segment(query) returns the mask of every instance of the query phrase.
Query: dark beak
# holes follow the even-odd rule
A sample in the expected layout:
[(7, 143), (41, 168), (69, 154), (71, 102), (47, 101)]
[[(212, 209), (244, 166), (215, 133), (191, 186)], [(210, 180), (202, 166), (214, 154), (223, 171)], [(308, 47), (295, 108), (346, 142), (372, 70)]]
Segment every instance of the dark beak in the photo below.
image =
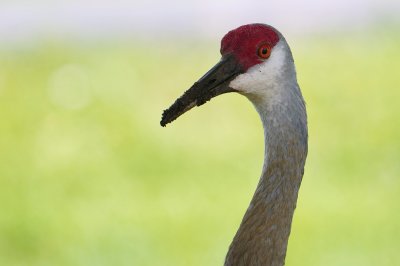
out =
[(168, 109), (163, 112), (162, 119), (160, 123), (163, 128), (167, 124), (173, 121), (186, 112), (195, 106), (199, 106), (207, 102), (212, 98), (221, 94), (235, 91), (229, 87), (229, 83), (237, 76), (244, 72), (233, 55), (227, 55), (222, 57), (220, 61), (202, 77), (189, 89), (179, 98)]

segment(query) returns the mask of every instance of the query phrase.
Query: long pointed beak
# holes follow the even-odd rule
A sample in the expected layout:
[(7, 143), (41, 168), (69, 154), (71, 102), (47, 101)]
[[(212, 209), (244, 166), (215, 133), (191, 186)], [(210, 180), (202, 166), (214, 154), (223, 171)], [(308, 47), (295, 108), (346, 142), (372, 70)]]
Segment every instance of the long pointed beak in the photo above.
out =
[(162, 114), (161, 126), (165, 127), (169, 123), (173, 121), (186, 112), (195, 106), (199, 106), (205, 103), (214, 97), (224, 93), (236, 91), (229, 87), (229, 83), (237, 76), (243, 72), (242, 68), (238, 63), (233, 55), (227, 55), (222, 57), (220, 61), (202, 77), (196, 82)]

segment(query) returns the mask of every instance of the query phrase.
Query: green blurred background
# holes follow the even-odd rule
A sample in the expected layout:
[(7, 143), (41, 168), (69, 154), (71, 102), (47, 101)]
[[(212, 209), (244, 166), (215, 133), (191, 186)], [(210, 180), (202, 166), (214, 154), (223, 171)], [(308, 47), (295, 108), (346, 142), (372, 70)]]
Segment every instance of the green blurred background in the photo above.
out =
[[(219, 59), (219, 39), (225, 32), (216, 30), (217, 37), (186, 36), (181, 34), (159, 38), (112, 37), (64, 38), (48, 34), (27, 43), (23, 40), (3, 40), (0, 55), (0, 265), (222, 265), (225, 254), (250, 200), (261, 172), (263, 151), (262, 126), (252, 105), (242, 96), (231, 94), (218, 97), (200, 108), (196, 108), (166, 128), (159, 127), (161, 112)], [(380, 23), (370, 26), (341, 30), (315, 30), (304, 34), (293, 29), (287, 38), (295, 58), (299, 82), (307, 103), (309, 119), (309, 153), (288, 249), (286, 265), (400, 265), (400, 107), (400, 33), (396, 23)], [(241, 23), (225, 26), (232, 28)]]

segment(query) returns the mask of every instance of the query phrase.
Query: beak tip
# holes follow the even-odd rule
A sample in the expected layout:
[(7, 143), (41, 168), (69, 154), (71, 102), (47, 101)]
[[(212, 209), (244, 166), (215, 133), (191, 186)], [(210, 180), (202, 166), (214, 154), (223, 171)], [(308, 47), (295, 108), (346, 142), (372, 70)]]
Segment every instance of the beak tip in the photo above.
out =
[(162, 120), (160, 123), (161, 127), (166, 127), (166, 126), (168, 123)]
[(165, 111), (164, 109), (162, 116), (160, 123), (160, 124), (162, 127), (166, 127), (166, 125), (171, 121), (167, 121), (166, 109)]

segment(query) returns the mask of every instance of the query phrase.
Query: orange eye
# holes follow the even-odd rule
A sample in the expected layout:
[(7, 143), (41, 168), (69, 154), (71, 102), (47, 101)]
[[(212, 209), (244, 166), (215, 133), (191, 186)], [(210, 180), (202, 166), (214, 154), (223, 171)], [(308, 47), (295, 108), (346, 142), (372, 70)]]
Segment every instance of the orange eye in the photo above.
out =
[(270, 56), (271, 52), (271, 48), (268, 44), (264, 44), (260, 46), (258, 50), (258, 56), (263, 59), (268, 59)]

